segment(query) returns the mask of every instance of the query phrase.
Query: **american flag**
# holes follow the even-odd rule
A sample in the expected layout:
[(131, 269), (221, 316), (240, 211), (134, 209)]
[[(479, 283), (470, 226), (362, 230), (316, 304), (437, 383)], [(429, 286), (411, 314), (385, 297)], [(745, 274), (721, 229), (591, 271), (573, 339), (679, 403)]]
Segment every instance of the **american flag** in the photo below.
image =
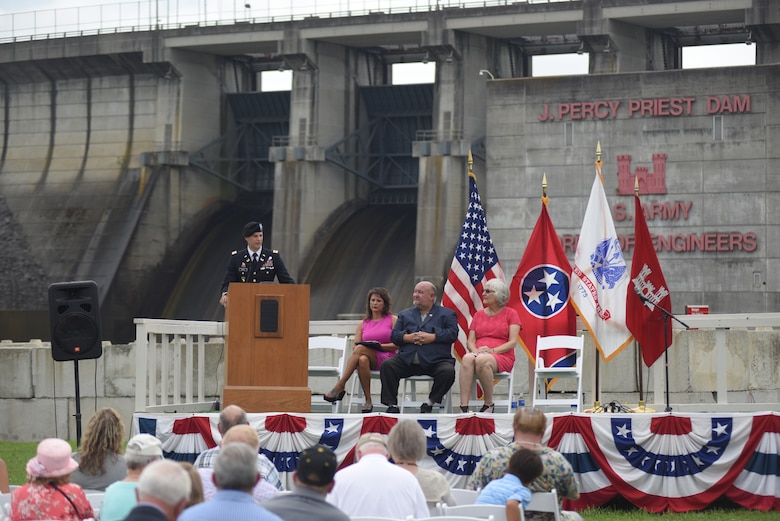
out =
[(442, 305), (455, 311), (458, 319), (459, 331), (458, 337), (454, 344), (455, 357), (459, 360), (465, 354), (468, 334), (468, 328), (473, 315), (482, 308), (482, 290), (484, 282), (493, 278), (504, 280), (504, 274), (500, 265), (499, 259), (489, 233), (486, 219), (478, 191), (474, 173), (469, 170), (469, 205), (463, 225), (458, 245), (443, 292)]

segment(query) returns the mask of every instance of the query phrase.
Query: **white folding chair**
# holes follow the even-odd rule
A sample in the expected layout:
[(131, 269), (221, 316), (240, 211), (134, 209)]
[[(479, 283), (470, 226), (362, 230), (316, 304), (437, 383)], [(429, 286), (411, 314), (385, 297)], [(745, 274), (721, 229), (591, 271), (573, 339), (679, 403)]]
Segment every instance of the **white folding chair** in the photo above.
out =
[(393, 518), (378, 516), (350, 516), (351, 521), (397, 521), (397, 519)]
[(482, 504), (475, 504), (451, 506), (443, 504), (441, 510), (443, 516), (450, 516), (454, 515), (476, 517), (476, 518), (485, 519), (492, 517), (496, 521), (506, 521), (506, 505)]
[[(426, 517), (421, 519), (419, 518), (407, 517), (406, 520), (423, 521), (494, 521), (493, 516), (483, 517), (460, 516), (458, 515), (448, 515), (444, 516)], [(353, 517), (352, 520), (357, 519)], [(504, 518), (506, 519), (506, 515)]]
[(561, 519), (560, 505), (558, 499), (557, 491), (554, 489), (548, 492), (533, 492), (531, 500), (528, 506), (524, 511), (528, 512), (532, 511), (552, 513), (554, 521), (560, 521)]
[[(555, 335), (545, 337), (537, 336), (536, 363), (534, 374), (533, 397), (533, 406), (567, 407), (569, 411), (575, 407), (577, 412), (582, 412), (582, 358), (584, 346), (584, 336)], [(546, 367), (542, 354), (550, 349), (566, 348), (575, 352), (576, 359), (574, 367)], [(558, 398), (550, 398), (547, 388), (547, 379), (576, 379), (576, 392), (564, 393)]]
[[(345, 362), (348, 338), (339, 336), (314, 336), (309, 338), (308, 347), (310, 364), (313, 359), (318, 362), (322, 362), (322, 365), (308, 365), (308, 377), (328, 377), (337, 379), (341, 378)], [(339, 412), (341, 407), (341, 401), (332, 402), (332, 412), (335, 414)], [(312, 405), (322, 405), (321, 401), (317, 400), (313, 397)], [(327, 364), (328, 361), (333, 361), (333, 363)]]
[[(353, 405), (360, 407), (364, 401), (362, 386), (360, 385), (358, 376), (356, 371), (352, 379), (349, 393), (350, 395), (346, 412), (351, 414), (352, 412)], [(372, 370), (370, 373), (370, 379), (371, 381), (380, 379), (380, 375), (379, 371)]]
[(463, 505), (469, 505), (474, 504), (480, 492), (476, 490), (465, 489), (459, 488), (451, 488), (451, 494), (453, 498), (458, 506)]
[[(425, 402), (427, 397), (427, 392), (422, 399), (418, 399), (417, 394), (417, 390), (416, 383), (425, 382), (433, 383), (433, 377), (426, 375), (412, 376), (403, 379), (400, 406), (400, 412), (403, 413), (406, 408), (417, 408), (419, 413), (420, 405)], [(441, 406), (447, 414), (452, 412), (452, 388), (450, 388), (445, 396)], [(407, 384), (409, 387), (409, 391), (407, 394)], [(409, 399), (406, 398), (408, 393)]]
[(97, 511), (101, 508), (104, 495), (104, 492), (91, 492), (85, 494), (93, 509), (93, 510)]
[(0, 521), (6, 520), (10, 518), (11, 500), (11, 492), (7, 493), (0, 493)]
[[(500, 372), (494, 374), (494, 388), (498, 381), (506, 381), (508, 384), (508, 392), (506, 400), (493, 399), (495, 407), (506, 407), (506, 414), (512, 414), (512, 404), (514, 397), (514, 366), (512, 372)], [(469, 402), (469, 407), (480, 407), (484, 402), (477, 399), (477, 381), (475, 377), (472, 387), (472, 391), (471, 398)]]

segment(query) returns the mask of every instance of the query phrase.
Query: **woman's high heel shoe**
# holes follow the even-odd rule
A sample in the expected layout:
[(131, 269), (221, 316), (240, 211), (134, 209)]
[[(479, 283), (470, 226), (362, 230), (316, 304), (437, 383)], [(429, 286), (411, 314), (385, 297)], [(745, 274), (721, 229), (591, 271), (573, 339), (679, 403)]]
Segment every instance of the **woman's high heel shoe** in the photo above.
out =
[(493, 413), (494, 411), (495, 404), (483, 404), (479, 412), (483, 413), (485, 412), (489, 413)]
[(345, 390), (340, 391), (342, 392), (337, 393), (333, 390), (330, 391), (330, 392), (324, 395), (323, 396), (324, 400), (332, 403), (334, 402), (341, 401), (345, 395)]
[(461, 405), (460, 407), (460, 411), (463, 413), (467, 413), (469, 412), (469, 408), (470, 407)]

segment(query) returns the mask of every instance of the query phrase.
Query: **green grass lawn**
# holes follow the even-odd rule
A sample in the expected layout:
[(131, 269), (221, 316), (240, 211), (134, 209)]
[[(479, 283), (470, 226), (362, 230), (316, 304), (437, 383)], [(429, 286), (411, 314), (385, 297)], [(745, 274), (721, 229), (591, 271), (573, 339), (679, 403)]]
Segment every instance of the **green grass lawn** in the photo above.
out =
[[(585, 510), (582, 514), (585, 521), (649, 521), (661, 518), (677, 521), (759, 521), (780, 520), (780, 512), (761, 512), (745, 510), (730, 504), (718, 504), (704, 511), (685, 513), (670, 513), (658, 514), (645, 512), (635, 508), (623, 501), (609, 507)], [(26, 479), (25, 467), (28, 460), (34, 456), (36, 452), (37, 442), (6, 442), (0, 441), (0, 457), (6, 462), (9, 472), (9, 480), (12, 485), (20, 485), (25, 483)], [(71, 441), (71, 445), (75, 447), (75, 442)]]

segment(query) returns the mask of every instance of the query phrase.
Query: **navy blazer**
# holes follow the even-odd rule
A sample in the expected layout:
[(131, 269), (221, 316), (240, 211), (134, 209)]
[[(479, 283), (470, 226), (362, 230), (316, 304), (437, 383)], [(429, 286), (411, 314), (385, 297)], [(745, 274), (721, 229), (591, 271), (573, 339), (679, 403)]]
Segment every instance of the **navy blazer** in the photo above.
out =
[[(421, 366), (425, 368), (443, 361), (454, 363), (455, 361), (451, 354), (452, 344), (456, 339), (458, 334), (457, 318), (455, 312), (447, 308), (435, 304), (423, 320), (417, 307), (411, 307), (401, 311), (391, 334), (391, 341), (399, 347), (397, 356), (401, 358), (407, 365), (411, 364), (415, 354), (418, 354)], [(403, 334), (419, 332), (419, 331), (435, 334), (436, 338), (435, 342), (423, 345), (418, 345), (403, 342)]]
[(220, 292), (227, 292), (229, 284), (235, 282), (250, 283), (273, 282), (276, 277), (280, 283), (295, 284), (294, 279), (290, 276), (284, 263), (278, 251), (265, 248), (261, 248), (259, 263), (252, 262), (247, 248), (237, 251), (233, 251), (228, 263), (225, 277)]

